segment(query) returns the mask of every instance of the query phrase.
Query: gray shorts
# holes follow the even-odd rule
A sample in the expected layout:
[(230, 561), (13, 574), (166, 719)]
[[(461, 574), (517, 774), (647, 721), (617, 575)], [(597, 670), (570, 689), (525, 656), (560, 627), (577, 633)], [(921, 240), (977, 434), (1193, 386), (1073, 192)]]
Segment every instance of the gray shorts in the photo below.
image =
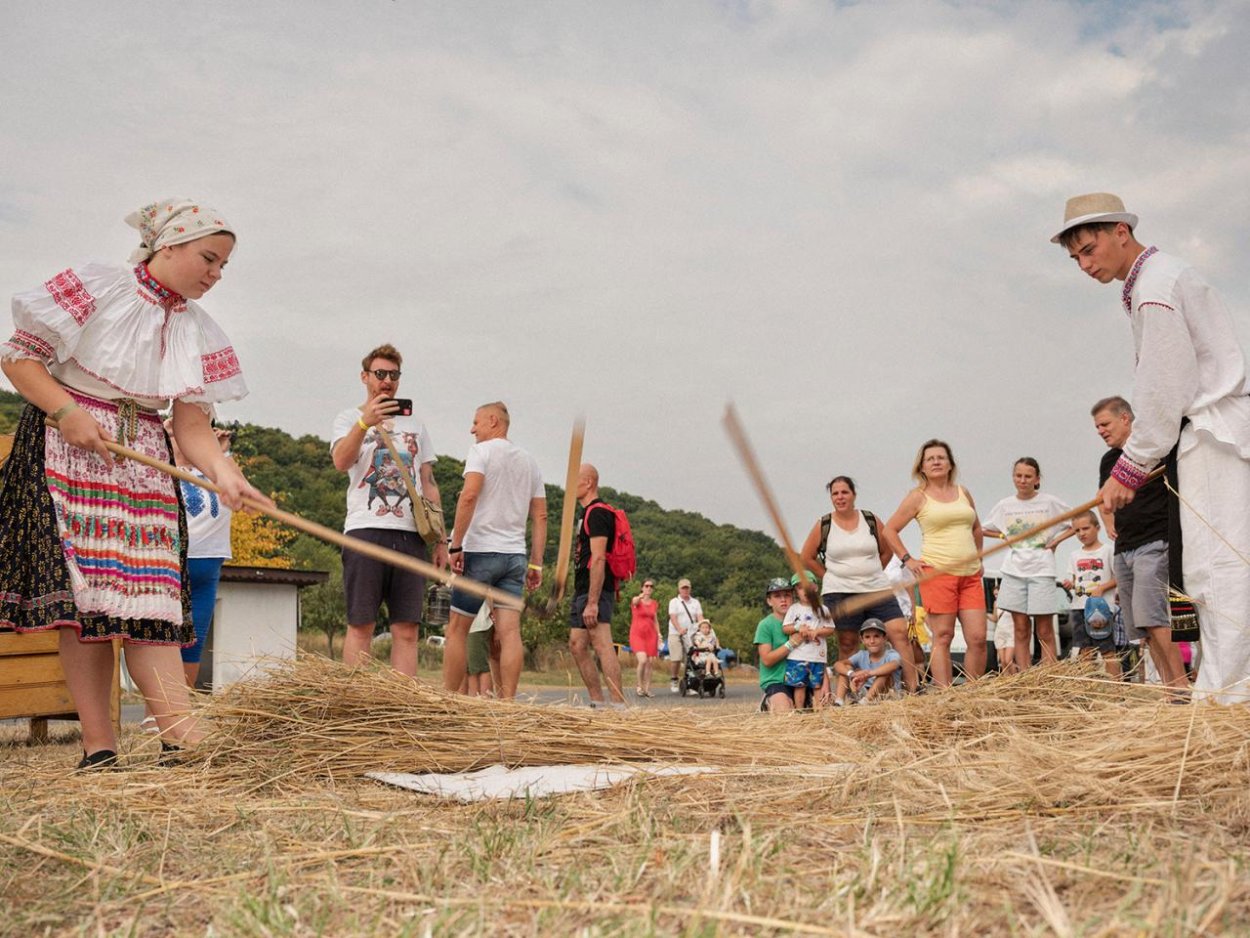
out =
[(1167, 587), (1169, 574), (1168, 565), (1169, 554), (1167, 541), (1154, 541), (1134, 549), (1113, 555), (1113, 568), (1125, 632), (1129, 640), (1144, 638), (1146, 628), (1170, 627)]
[(998, 598), (998, 605), (1000, 609), (1032, 616), (1058, 614), (1060, 607), (1060, 595), (1053, 576), (1031, 576), (1023, 577), (1004, 573), (1001, 577)]
[[(342, 549), (343, 579), (348, 624), (356, 626), (375, 624), (382, 603), (386, 604), (389, 622), (418, 623), (422, 620), (425, 589), (425, 577), (347, 549)], [(357, 529), (347, 532), (347, 536), (418, 558), (427, 560), (426, 544), (417, 533), (399, 530), (380, 529)]]

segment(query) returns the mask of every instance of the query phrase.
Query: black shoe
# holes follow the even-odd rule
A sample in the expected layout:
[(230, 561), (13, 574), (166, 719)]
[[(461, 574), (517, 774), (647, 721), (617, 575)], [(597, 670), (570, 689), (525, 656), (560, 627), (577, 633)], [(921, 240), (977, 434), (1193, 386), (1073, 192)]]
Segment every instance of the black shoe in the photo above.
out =
[(117, 752), (107, 749), (102, 749), (88, 755), (86, 752), (76, 767), (76, 771), (108, 770), (118, 768)]
[(184, 752), (182, 747), (161, 741), (161, 755), (156, 764), (161, 767), (173, 767), (181, 765), (183, 761), (182, 757)]

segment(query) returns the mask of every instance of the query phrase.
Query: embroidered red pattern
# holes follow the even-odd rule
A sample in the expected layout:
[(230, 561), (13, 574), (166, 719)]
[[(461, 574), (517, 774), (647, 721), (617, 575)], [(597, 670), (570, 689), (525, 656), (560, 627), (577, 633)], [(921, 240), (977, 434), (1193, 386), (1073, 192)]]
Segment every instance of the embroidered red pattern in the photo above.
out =
[(66, 269), (44, 284), (57, 304), (72, 316), (80, 326), (95, 312), (95, 300), (72, 269)]
[(228, 379), (241, 374), (241, 366), (232, 347), (227, 348), (201, 356), (202, 362), (203, 379), (206, 384)]
[(20, 353), (32, 354), (47, 362), (51, 362), (54, 355), (54, 347), (42, 338), (20, 329), (5, 343), (5, 347)]

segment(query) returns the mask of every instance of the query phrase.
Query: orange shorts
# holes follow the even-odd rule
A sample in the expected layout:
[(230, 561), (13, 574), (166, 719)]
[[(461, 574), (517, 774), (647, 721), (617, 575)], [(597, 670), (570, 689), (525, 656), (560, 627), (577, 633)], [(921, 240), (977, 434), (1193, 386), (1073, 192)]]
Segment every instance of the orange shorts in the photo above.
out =
[[(950, 614), (965, 610), (986, 610), (986, 604), (982, 576), (978, 574), (966, 575), (940, 574), (930, 579), (920, 583), (919, 587), (923, 606), (929, 614)], [(925, 565), (924, 570), (926, 574), (934, 568)]]

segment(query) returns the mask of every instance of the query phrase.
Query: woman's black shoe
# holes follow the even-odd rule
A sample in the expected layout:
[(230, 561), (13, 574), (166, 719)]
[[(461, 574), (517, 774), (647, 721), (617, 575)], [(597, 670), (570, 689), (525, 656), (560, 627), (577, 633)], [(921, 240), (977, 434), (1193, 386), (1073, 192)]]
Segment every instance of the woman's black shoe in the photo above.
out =
[(182, 764), (184, 751), (182, 747), (161, 741), (161, 755), (158, 760), (157, 765), (163, 767), (174, 767)]
[(84, 771), (110, 769), (117, 769), (117, 754), (114, 750), (103, 749), (90, 754), (85, 754), (76, 767), (76, 771)]

